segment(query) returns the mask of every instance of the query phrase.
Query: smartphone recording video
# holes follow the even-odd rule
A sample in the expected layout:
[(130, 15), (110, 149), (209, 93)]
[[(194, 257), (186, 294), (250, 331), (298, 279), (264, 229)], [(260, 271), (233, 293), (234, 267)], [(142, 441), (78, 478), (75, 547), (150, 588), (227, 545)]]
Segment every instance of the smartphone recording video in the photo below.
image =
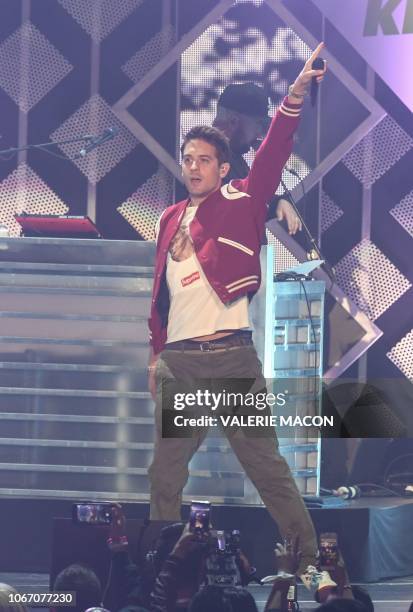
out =
[(96, 503), (92, 502), (81, 502), (73, 505), (72, 510), (72, 517), (74, 522), (78, 524), (91, 525), (111, 525), (113, 513), (112, 515), (113, 504), (109, 502)]
[(338, 561), (338, 541), (336, 533), (321, 533), (320, 536), (320, 543), (319, 547), (320, 555), (320, 568), (323, 572), (323, 570), (330, 570), (336, 566)]
[(210, 510), (211, 504), (207, 501), (191, 501), (189, 524), (191, 532), (201, 535), (209, 533), (210, 525)]

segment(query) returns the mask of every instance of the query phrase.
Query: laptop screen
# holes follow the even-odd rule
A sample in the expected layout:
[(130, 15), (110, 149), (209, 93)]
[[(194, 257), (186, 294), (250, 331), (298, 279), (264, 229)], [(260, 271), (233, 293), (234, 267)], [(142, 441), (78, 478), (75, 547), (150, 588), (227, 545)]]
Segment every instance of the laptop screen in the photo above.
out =
[(26, 237), (61, 237), (84, 238), (101, 238), (100, 232), (88, 216), (67, 216), (45, 215), (16, 215), (15, 217), (22, 229), (22, 235)]

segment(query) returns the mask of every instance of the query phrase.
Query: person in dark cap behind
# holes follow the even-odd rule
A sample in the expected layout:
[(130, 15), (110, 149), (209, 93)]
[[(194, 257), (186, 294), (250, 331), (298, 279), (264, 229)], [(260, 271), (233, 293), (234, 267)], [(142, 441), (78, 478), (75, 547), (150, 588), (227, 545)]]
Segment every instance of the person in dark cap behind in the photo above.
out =
[[(230, 162), (230, 170), (223, 182), (226, 183), (236, 178), (244, 178), (248, 175), (249, 167), (243, 156), (252, 148), (257, 148), (261, 141), (265, 137), (272, 119), (268, 114), (269, 107), (267, 94), (263, 88), (251, 82), (231, 84), (225, 88), (218, 99), (216, 116), (213, 125), (223, 131), (229, 140), (231, 153)], [(289, 201), (281, 197), (276, 196), (269, 202), (267, 220), (271, 219), (276, 215), (278, 221), (285, 221), (288, 227), (289, 234), (293, 234), (302, 229), (301, 223)]]

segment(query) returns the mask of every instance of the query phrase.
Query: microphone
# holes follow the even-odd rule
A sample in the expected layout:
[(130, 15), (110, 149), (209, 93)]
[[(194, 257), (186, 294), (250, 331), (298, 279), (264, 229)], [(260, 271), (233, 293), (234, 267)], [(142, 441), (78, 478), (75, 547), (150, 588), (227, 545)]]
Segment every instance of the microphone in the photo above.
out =
[[(316, 77), (312, 77), (311, 81), (310, 94), (311, 105), (314, 106), (316, 102), (318, 89), (318, 84), (316, 80)], [(324, 62), (321, 58), (317, 58), (313, 61), (312, 65), (312, 69), (315, 70), (322, 70), (324, 67)]]
[(97, 136), (92, 138), (88, 144), (81, 149), (74, 159), (84, 158), (87, 154), (102, 144), (108, 141), (113, 139), (119, 132), (119, 128), (115, 127), (111, 127), (105, 129), (101, 134)]
[(285, 170), (297, 178), (301, 181), (301, 177), (299, 175), (293, 168), (285, 167)]

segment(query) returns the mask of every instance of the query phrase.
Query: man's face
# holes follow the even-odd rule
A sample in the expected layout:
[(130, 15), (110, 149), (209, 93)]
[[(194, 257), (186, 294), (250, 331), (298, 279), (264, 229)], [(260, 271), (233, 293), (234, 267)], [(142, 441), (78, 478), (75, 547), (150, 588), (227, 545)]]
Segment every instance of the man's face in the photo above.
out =
[(251, 147), (257, 148), (257, 144), (265, 137), (266, 132), (266, 128), (264, 119), (239, 114), (239, 120), (237, 128), (234, 132), (231, 139), (231, 146), (235, 152), (243, 154), (248, 152)]
[(229, 167), (229, 163), (219, 164), (215, 147), (206, 141), (199, 139), (195, 139), (188, 142), (184, 149), (182, 159), (182, 173), (185, 185), (191, 198), (201, 199), (206, 197), (221, 186), (222, 178), (227, 174)]

